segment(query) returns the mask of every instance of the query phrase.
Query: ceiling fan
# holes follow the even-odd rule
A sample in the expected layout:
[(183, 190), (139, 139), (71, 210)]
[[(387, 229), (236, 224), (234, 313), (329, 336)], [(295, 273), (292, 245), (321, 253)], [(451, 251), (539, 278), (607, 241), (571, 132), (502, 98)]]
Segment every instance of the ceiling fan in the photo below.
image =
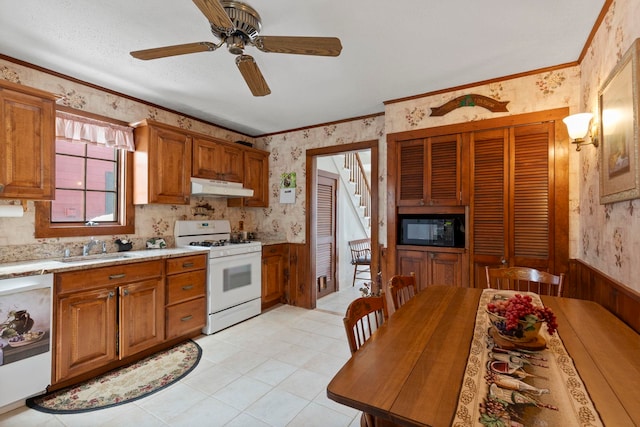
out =
[(250, 6), (242, 2), (223, 0), (192, 0), (209, 21), (212, 33), (219, 39), (219, 43), (205, 42), (199, 42), (161, 47), (130, 52), (133, 57), (143, 60), (148, 60), (171, 56), (208, 51), (214, 51), (226, 43), (228, 51), (236, 56), (236, 65), (254, 96), (264, 96), (272, 93), (253, 57), (244, 53), (245, 45), (251, 45), (264, 52), (327, 56), (338, 56), (342, 49), (340, 39), (333, 37), (301, 37), (279, 36), (263, 36), (259, 35), (261, 28), (261, 19), (258, 13)]

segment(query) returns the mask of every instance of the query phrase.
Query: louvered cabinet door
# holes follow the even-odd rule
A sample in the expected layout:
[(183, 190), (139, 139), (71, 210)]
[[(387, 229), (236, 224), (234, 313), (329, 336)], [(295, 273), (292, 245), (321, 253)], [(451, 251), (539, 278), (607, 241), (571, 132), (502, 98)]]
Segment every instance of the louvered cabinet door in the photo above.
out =
[(428, 138), (428, 147), (427, 159), (428, 157), (427, 181), (426, 185), (427, 191), (427, 203), (432, 206), (453, 206), (461, 204), (461, 190), (459, 165), (461, 165), (461, 134), (454, 134)]
[(397, 167), (396, 171), (398, 184), (396, 206), (424, 206), (426, 197), (425, 184), (425, 174), (427, 162), (426, 151), (426, 143), (425, 139), (417, 139), (398, 142), (397, 147)]
[(508, 257), (508, 222), (509, 208), (508, 197), (509, 193), (508, 176), (509, 167), (508, 158), (508, 130), (499, 129), (473, 133), (471, 137), (472, 164), (471, 166), (472, 186), (469, 222), (472, 234), (470, 240), (472, 256), (472, 277), (476, 287), (483, 287), (484, 281), (484, 269), (486, 265), (492, 266), (501, 265)]
[(553, 140), (553, 122), (542, 123), (516, 127), (512, 129), (511, 142), (513, 160), (510, 173), (513, 198), (510, 202), (510, 209), (513, 213), (510, 217), (509, 265), (526, 266), (546, 271), (553, 271), (554, 248), (553, 241), (554, 184), (553, 165), (554, 159)]

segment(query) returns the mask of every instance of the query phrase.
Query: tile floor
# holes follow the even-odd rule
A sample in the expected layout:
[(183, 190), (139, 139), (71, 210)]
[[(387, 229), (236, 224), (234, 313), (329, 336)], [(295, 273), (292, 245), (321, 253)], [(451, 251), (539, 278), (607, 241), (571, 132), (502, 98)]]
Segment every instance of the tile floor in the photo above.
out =
[(179, 382), (150, 396), (131, 403), (112, 408), (81, 414), (59, 415), (47, 414), (24, 407), (0, 415), (0, 425), (4, 427), (45, 426), (49, 427), (128, 426), (213, 426), (246, 427), (286, 426), (291, 427), (358, 427), (361, 414), (354, 409), (336, 403), (326, 398), (326, 386), (337, 371), (348, 359), (350, 355), (342, 323), (342, 319), (348, 303), (359, 296), (358, 286), (350, 287), (321, 299), (315, 311), (285, 305), (279, 306), (254, 318), (210, 336), (202, 336), (194, 340), (203, 348), (203, 355), (196, 369)]

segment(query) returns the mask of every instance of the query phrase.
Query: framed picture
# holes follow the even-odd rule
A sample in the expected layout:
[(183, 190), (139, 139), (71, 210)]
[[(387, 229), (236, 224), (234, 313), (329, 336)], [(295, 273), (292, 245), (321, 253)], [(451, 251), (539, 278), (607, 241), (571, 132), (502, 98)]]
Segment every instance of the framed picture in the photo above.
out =
[(639, 153), (639, 136), (638, 132), (640, 71), (639, 67), (640, 39), (636, 39), (606, 80), (599, 93), (600, 129), (601, 140), (600, 151), (601, 158), (600, 173), (600, 204), (604, 204), (640, 198), (640, 169), (638, 165)]

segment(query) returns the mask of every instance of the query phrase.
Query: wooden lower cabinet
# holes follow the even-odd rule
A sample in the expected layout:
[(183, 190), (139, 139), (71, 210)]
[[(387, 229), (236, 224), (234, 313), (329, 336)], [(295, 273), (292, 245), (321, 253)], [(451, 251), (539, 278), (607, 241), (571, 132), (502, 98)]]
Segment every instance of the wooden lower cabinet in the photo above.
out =
[(119, 320), (118, 324), (120, 328), (119, 339), (119, 355), (121, 359), (162, 343), (165, 339), (164, 328), (164, 285), (161, 277), (142, 281), (119, 287)]
[(166, 304), (166, 339), (171, 339), (201, 330), (206, 325), (206, 297), (207, 253), (169, 259), (166, 262), (167, 281)]
[(464, 266), (466, 256), (463, 249), (445, 248), (440, 248), (436, 249), (399, 249), (397, 252), (397, 258), (398, 274), (408, 275), (413, 272), (415, 274), (419, 289), (424, 289), (430, 285), (466, 286)]
[(54, 383), (92, 370), (116, 360), (116, 324), (117, 300), (115, 287), (105, 287), (99, 289), (74, 293), (56, 298), (57, 302), (56, 343), (54, 377)]
[(263, 310), (279, 303), (283, 301), (286, 287), (289, 277), (289, 244), (275, 244), (273, 245), (265, 245), (262, 250), (262, 297), (261, 301)]
[(202, 253), (193, 255), (58, 273), (55, 277), (54, 306), (54, 345), (52, 389), (60, 388), (91, 377), (116, 367), (136, 360), (182, 339), (198, 335), (206, 323), (206, 281), (208, 254)]
[(149, 261), (118, 266), (112, 266), (57, 274), (55, 279), (56, 287), (54, 320), (55, 325), (54, 382), (59, 382), (88, 372), (164, 342), (164, 270), (162, 261)]

